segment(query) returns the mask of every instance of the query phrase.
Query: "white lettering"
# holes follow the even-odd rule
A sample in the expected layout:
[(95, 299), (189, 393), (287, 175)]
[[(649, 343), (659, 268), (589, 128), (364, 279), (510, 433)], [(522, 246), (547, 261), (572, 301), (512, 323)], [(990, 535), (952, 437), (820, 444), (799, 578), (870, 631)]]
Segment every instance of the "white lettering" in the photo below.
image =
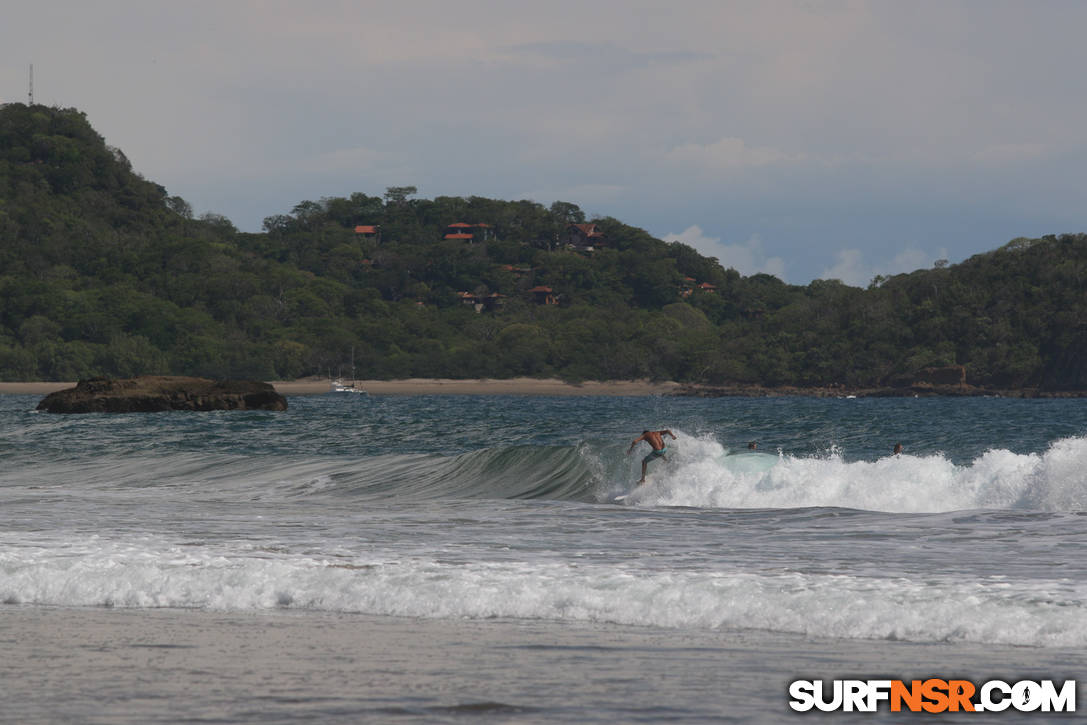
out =
[[(993, 680), (984, 684), (980, 692), (980, 698), (984, 711), (991, 711), (998, 712), (1006, 710), (1012, 704), (1009, 696), (1012, 690), (1010, 685), (1003, 681), (997, 680)], [(1001, 694), (1000, 699), (994, 700), (992, 694), (995, 690)]]
[(1013, 686), (1011, 695), (1012, 705), (1018, 710), (1022, 712), (1030, 712), (1038, 709), (1041, 705), (1041, 688), (1037, 683), (1030, 681), (1020, 681)]
[(866, 703), (868, 686), (866, 682), (861, 680), (847, 680), (843, 682), (844, 689), (843, 696), (844, 711), (848, 712), (857, 711), (863, 712), (868, 710)]
[(794, 711), (805, 712), (809, 711), (815, 704), (814, 689), (814, 684), (810, 681), (802, 680), (798, 680), (791, 683), (789, 689), (789, 694), (792, 699), (789, 704)]
[(867, 711), (872, 712), (878, 710), (879, 702), (889, 700), (891, 684), (891, 680), (868, 680), (869, 689), (867, 701)]
[(820, 711), (829, 712), (839, 709), (843, 703), (842, 681), (834, 679), (832, 687), (833, 697), (829, 702), (825, 700), (822, 681), (816, 682), (817, 690), (815, 705)]
[(1052, 711), (1061, 712), (1076, 712), (1076, 680), (1065, 680), (1058, 693), (1052, 680), (1043, 680), (1041, 686), (1043, 704), (1042, 709), (1046, 712)]

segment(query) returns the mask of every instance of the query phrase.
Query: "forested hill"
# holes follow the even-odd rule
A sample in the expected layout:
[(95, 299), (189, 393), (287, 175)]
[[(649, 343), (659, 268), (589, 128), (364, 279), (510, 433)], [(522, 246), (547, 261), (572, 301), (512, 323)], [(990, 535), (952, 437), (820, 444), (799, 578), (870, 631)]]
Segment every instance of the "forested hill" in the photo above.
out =
[(268, 217), (261, 234), (240, 233), (221, 215), (193, 218), (188, 203), (134, 173), (121, 150), (108, 148), (80, 111), (8, 103), (0, 109), (0, 380), (72, 380), (90, 376), (165, 373), (268, 379), (347, 373), (352, 354), (359, 378), (559, 376), (571, 380), (653, 378), (705, 383), (860, 387), (901, 384), (923, 368), (963, 365), (969, 383), (988, 387), (1087, 391), (1087, 235), (1020, 239), (964, 262), (874, 281), (866, 291), (829, 280), (794, 287), (767, 275), (744, 277), (682, 244), (666, 243), (612, 218), (587, 220), (576, 204), (452, 197), (419, 199), (413, 187), (388, 188), (381, 197), (361, 194), (298, 203), (289, 213)]

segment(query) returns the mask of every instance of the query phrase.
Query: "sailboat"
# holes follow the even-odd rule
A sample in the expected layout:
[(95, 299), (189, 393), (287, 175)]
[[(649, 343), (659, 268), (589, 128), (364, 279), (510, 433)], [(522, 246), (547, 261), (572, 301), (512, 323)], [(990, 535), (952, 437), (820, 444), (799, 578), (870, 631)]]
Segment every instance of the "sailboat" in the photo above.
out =
[(352, 345), (351, 354), (351, 370), (352, 374), (350, 383), (345, 383), (341, 377), (330, 381), (330, 393), (349, 393), (367, 395), (367, 391), (363, 387), (359, 386), (355, 377), (354, 348)]

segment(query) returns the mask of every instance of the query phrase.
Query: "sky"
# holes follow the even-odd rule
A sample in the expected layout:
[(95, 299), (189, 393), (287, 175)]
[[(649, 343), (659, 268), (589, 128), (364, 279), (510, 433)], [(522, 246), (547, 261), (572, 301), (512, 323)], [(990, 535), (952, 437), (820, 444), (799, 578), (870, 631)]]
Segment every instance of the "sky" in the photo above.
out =
[(1020, 237), (1087, 231), (1087, 2), (974, 0), (843, 1), (615, 0), (397, 0), (284, 2), (247, 0), (5, 0), (0, 15), (0, 102), (26, 102), (32, 63), (35, 103), (78, 108), (110, 145), (121, 148), (139, 173), (189, 201), (195, 212), (223, 214), (244, 231), (260, 231), (264, 217), (290, 212), (298, 202), (361, 193), (380, 196), (388, 186), (415, 185), (424, 199), (444, 195), (575, 202), (590, 216), (612, 216), (667, 240), (680, 240), (746, 275), (765, 272), (797, 285), (828, 278), (863, 287), (875, 277), (926, 268), (941, 258), (956, 263)]

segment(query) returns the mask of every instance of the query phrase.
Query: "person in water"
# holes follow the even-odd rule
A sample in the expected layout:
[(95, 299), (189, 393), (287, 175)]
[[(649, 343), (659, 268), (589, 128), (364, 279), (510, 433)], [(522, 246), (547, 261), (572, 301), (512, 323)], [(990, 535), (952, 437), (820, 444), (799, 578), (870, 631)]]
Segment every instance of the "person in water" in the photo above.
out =
[(903, 448), (901, 443), (896, 443), (893, 448), (893, 455), (898, 456), (903, 452)]
[(674, 441), (676, 437), (670, 430), (653, 431), (645, 430), (642, 435), (635, 439), (628, 450), (628, 455), (631, 453), (639, 442), (644, 441), (651, 445), (652, 451), (643, 458), (641, 468), (641, 478), (638, 482), (639, 485), (645, 482), (647, 466), (650, 461), (660, 458), (666, 461), (669, 460), (664, 456), (668, 449), (663, 440), (663, 435), (669, 435)]

